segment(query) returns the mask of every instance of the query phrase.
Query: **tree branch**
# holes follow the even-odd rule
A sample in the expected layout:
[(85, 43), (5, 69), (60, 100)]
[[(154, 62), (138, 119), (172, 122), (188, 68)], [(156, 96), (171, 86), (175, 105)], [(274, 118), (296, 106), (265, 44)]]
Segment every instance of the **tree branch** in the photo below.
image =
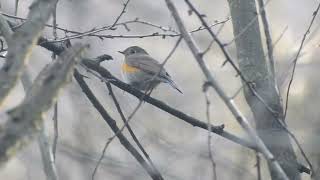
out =
[(30, 7), (30, 11), (28, 15), (28, 20), (15, 32), (10, 41), (8, 41), (8, 52), (6, 60), (3, 66), (0, 71), (0, 106), (4, 100), (7, 96), (11, 89), (13, 88), (21, 74), (25, 63), (28, 58), (33, 47), (36, 43), (39, 36), (46, 22), (49, 18), (53, 10), (57, 0), (35, 0)]
[(62, 53), (59, 59), (46, 67), (40, 72), (29, 91), (27, 93), (22, 103), (17, 107), (6, 113), (1, 113), (2, 118), (0, 119), (6, 120), (4, 125), (0, 126), (0, 166), (4, 165), (7, 161), (33, 139), (38, 132), (39, 128), (42, 124), (41, 118), (42, 114), (48, 110), (54, 102), (58, 92), (70, 78), (70, 72), (72, 72), (75, 63), (79, 59), (75, 57), (84, 49), (81, 45), (77, 44), (72, 48)]

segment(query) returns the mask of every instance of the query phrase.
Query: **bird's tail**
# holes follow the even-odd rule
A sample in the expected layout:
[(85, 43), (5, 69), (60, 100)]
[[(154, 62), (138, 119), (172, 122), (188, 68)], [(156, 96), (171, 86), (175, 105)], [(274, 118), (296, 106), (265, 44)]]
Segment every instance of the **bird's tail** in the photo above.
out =
[(177, 85), (172, 79), (168, 78), (166, 79), (167, 81), (167, 83), (171, 85), (171, 86), (182, 94), (184, 93), (179, 89)]

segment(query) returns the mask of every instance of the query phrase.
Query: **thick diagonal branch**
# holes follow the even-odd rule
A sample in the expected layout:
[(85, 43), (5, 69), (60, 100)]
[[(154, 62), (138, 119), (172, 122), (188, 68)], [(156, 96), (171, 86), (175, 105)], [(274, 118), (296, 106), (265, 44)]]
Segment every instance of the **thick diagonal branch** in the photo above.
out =
[[(52, 158), (54, 158), (53, 157), (49, 142), (48, 143), (48, 138), (45, 133), (44, 127), (41, 127), (40, 135), (38, 137), (38, 142), (41, 153), (42, 160), (45, 174), (46, 174), (47, 178), (47, 180), (57, 180), (58, 176), (56, 171), (56, 167)], [(13, 32), (7, 21), (0, 14), (0, 29), (3, 34), (2, 34), (7, 42), (12, 38)], [(21, 77), (21, 80), (23, 87), (26, 93), (32, 86), (32, 82), (28, 69), (25, 69)], [(43, 121), (42, 119), (39, 121)]]
[(83, 49), (82, 45), (76, 44), (73, 48), (61, 54), (60, 58), (44, 68), (38, 75), (23, 101), (19, 106), (6, 113), (1, 113), (1, 120), (4, 120), (6, 123), (0, 127), (0, 167), (4, 164), (35, 137), (35, 135), (39, 132), (39, 128), (42, 124), (41, 118), (43, 113), (45, 113), (53, 104), (59, 91), (70, 79), (70, 74), (73, 70), (75, 63), (79, 58), (76, 58)]
[(31, 50), (36, 43), (39, 36), (46, 23), (53, 11), (57, 0), (35, 0), (30, 7), (30, 11), (28, 15), (28, 20), (16, 31), (12, 37), (8, 42), (8, 53), (6, 57), (6, 61), (0, 71), (0, 105), (4, 100), (7, 96), (11, 89), (13, 88), (21, 74), (25, 63), (31, 53)]

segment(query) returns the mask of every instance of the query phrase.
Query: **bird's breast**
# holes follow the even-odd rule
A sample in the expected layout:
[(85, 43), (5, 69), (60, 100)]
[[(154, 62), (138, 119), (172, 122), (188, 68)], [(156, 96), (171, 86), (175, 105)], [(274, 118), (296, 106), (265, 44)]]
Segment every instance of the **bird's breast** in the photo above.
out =
[(138, 68), (131, 66), (125, 63), (123, 63), (122, 66), (122, 71), (126, 73), (132, 73), (137, 72), (140, 70)]

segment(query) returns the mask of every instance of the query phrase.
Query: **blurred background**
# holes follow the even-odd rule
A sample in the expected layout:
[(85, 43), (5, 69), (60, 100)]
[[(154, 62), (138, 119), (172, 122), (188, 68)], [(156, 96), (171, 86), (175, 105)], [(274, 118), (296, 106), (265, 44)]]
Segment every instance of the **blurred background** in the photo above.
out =
[[(207, 131), (191, 126), (145, 102), (130, 123), (138, 138), (165, 179), (184, 180), (201, 180), (212, 179), (212, 170), (207, 147)], [(59, 135), (56, 159), (58, 175), (62, 179), (89, 180), (105, 143), (113, 133), (79, 88), (74, 79), (64, 90), (58, 100)], [(317, 18), (299, 59), (290, 97), (287, 120), (288, 127), (297, 137), (310, 159), (316, 158), (319, 151), (320, 118), (319, 105), (320, 100), (319, 61), (319, 18)], [(279, 81), (279, 85), (283, 99), (288, 82), (289, 67), (295, 55), (318, 2), (314, 0), (271, 0), (266, 8), (273, 40), (278, 39), (285, 32), (275, 48), (276, 70)], [(165, 67), (183, 92), (179, 93), (166, 84), (162, 84), (153, 92), (152, 96), (183, 112), (206, 122), (206, 105), (202, 87), (205, 79), (186, 44), (182, 42)], [(82, 32), (112, 24), (123, 8), (123, 0), (60, 0), (57, 7), (57, 23), (59, 27)], [(122, 38), (106, 39), (102, 40), (94, 37), (86, 37), (71, 41), (91, 44), (86, 57), (94, 57), (104, 54), (110, 54), (115, 60), (101, 63), (118, 78), (122, 79), (120, 71), (123, 56), (116, 52), (133, 45), (141, 46), (148, 51), (150, 55), (162, 62), (176, 43), (177, 37)], [(218, 179), (256, 179), (255, 156), (254, 152), (213, 134), (211, 146), (217, 167)], [(121, 180), (128, 179), (150, 179), (143, 169), (115, 138), (107, 150), (95, 178), (96, 180), (103, 179)], [(45, 179), (38, 145), (36, 140), (0, 170), (0, 179), (20, 180)], [(177, 30), (175, 23), (163, 1), (131, 0), (119, 22), (137, 19)], [(212, 72), (223, 85), (229, 96), (233, 95), (241, 86), (239, 79), (230, 65), (220, 67), (225, 59), (215, 43), (205, 57)], [(216, 125), (225, 124), (225, 129), (239, 136), (246, 136), (214, 91), (209, 90), (211, 122)], [(229, 8), (226, 0), (198, 0), (193, 2), (200, 11), (207, 15), (207, 21), (211, 24), (225, 20), (229, 17)], [(123, 124), (103, 82), (88, 73), (87, 81), (107, 110), (117, 122), (119, 126)], [(46, 64), (51, 62), (51, 53), (40, 47), (36, 47), (29, 61), (28, 66), (34, 78)], [(101, 32), (107, 35), (144, 35), (163, 31), (141, 24), (128, 24), (130, 31), (119, 25), (116, 30)], [(189, 30), (197, 29), (201, 25), (194, 15), (189, 16), (187, 7), (183, 0), (174, 1)], [(129, 94), (114, 88), (117, 97), (127, 117), (139, 102)], [(5, 105), (6, 110), (20, 103), (24, 95), (22, 86), (18, 84)], [(203, 50), (212, 40), (204, 30), (192, 35)], [(231, 20), (227, 22), (218, 37), (225, 43), (233, 39)], [(236, 97), (236, 102), (249, 120), (253, 123), (252, 115), (241, 93)], [(32, 0), (20, 0), (18, 12), (18, 17), (26, 17)], [(0, 0), (2, 11), (10, 14), (14, 13), (14, 1)], [(51, 138), (53, 133), (52, 111), (45, 116), (46, 129)], [(226, 48), (235, 60), (236, 57), (234, 42)], [(262, 165), (264, 180), (269, 177), (264, 159)], [(51, 28), (46, 28), (44, 35), (53, 40)], [(298, 151), (296, 151), (300, 162), (306, 164)], [(65, 32), (58, 31), (59, 38), (65, 37)], [(212, 30), (217, 31), (221, 25), (217, 25)], [(309, 175), (303, 174), (303, 179), (309, 179)], [(133, 142), (125, 129), (128, 139)]]

